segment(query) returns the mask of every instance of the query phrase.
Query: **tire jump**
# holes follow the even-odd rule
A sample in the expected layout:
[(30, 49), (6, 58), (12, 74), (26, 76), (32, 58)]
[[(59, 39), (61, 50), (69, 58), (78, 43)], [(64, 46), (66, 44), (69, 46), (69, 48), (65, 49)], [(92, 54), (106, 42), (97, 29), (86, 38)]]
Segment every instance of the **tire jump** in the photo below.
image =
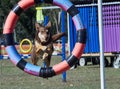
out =
[[(83, 25), (79, 15), (80, 12), (77, 9), (69, 0), (20, 0), (16, 6), (11, 10), (6, 20), (4, 27), (3, 34), (5, 38), (6, 50), (13, 64), (25, 72), (32, 75), (45, 78), (54, 76), (60, 74), (65, 71), (69, 69), (79, 60), (83, 52), (85, 46), (86, 40), (86, 30)], [(57, 64), (52, 67), (46, 68), (38, 66), (32, 64), (27, 62), (23, 59), (21, 57), (17, 51), (14, 44), (14, 40), (13, 36), (14, 28), (21, 13), (32, 6), (39, 3), (47, 3), (52, 4), (58, 6), (67, 12), (72, 16), (72, 19), (76, 28), (77, 32), (77, 40), (74, 48), (70, 56), (65, 60), (64, 61)]]

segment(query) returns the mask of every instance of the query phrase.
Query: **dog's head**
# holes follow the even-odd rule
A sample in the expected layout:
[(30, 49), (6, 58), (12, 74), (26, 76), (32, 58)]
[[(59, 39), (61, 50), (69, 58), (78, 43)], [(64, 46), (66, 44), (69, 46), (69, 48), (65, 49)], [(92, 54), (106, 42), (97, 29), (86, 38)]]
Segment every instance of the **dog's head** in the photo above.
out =
[(50, 30), (51, 26), (51, 22), (47, 22), (49, 23), (45, 26), (43, 26), (36, 22), (35, 24), (36, 30), (36, 40), (40, 43), (42, 44), (46, 44), (50, 39), (51, 35)]

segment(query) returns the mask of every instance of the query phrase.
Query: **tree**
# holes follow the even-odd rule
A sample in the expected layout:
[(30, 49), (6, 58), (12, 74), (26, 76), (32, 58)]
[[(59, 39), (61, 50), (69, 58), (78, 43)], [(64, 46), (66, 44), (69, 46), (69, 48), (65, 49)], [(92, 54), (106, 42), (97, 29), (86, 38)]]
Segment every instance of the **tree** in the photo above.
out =
[[(31, 8), (30, 8), (22, 13), (20, 16), (20, 17), (15, 27), (15, 31), (14, 29), (15, 33), (14, 31), (16, 37), (15, 37), (17, 42), (20, 42), (22, 39), (27, 38), (31, 40), (31, 42), (34, 38), (35, 28), (34, 24), (36, 20), (36, 12), (35, 7), (40, 6), (51, 6), (48, 4), (39, 4), (37, 5), (36, 5)], [(0, 0), (0, 28), (1, 30), (2, 29), (5, 22), (6, 17), (7, 17), (11, 9), (17, 4), (19, 0)], [(60, 9), (58, 10), (53, 10), (55, 11), (51, 10), (45, 10), (43, 11), (44, 15), (48, 15), (49, 16), (49, 20), (52, 21), (52, 33), (56, 33), (56, 28), (57, 30), (56, 25), (58, 23), (56, 23), (54, 18), (57, 18), (58, 14), (58, 13), (60, 10)], [(2, 33), (2, 32), (0, 29), (0, 33), (1, 35)], [(59, 29), (60, 31), (60, 28)]]
[[(32, 36), (34, 32), (33, 28), (34, 30), (34, 24), (33, 26), (35, 19), (35, 9), (34, 8), (35, 7), (31, 8), (23, 13), (21, 14), (20, 18), (17, 23), (15, 29), (15, 31), (17, 35), (16, 34), (17, 38), (16, 36), (18, 42), (22, 40), (22, 39), (27, 37), (28, 38), (32, 38)], [(0, 28), (1, 30), (2, 29), (5, 22), (5, 20), (10, 11), (16, 4), (19, 0), (0, 0), (0, 14), (1, 12), (0, 17)], [(0, 29), (0, 33), (1, 35), (2, 33), (2, 32)]]

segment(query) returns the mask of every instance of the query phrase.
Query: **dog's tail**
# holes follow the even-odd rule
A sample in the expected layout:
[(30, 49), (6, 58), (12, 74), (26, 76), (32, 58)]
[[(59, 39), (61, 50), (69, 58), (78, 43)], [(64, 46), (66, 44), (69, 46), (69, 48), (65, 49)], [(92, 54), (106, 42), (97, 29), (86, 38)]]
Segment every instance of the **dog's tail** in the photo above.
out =
[(59, 33), (52, 36), (52, 41), (54, 42), (61, 38), (63, 36), (67, 36), (67, 34), (65, 33)]

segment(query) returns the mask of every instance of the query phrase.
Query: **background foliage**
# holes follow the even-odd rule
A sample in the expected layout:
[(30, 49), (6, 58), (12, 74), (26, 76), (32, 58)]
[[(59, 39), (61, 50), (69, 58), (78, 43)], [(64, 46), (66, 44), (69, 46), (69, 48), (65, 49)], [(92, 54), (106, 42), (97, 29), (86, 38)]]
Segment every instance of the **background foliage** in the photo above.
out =
[[(15, 36), (15, 41), (19, 43), (22, 39), (27, 38), (31, 40), (35, 39), (34, 38), (35, 28), (34, 24), (36, 20), (36, 12), (35, 7), (40, 6), (51, 6), (47, 4), (38, 4), (40, 5), (32, 6), (34, 7), (27, 9), (29, 10), (23, 11), (25, 12), (21, 14), (19, 19), (16, 25), (14, 34)], [(0, 0), (0, 36), (2, 40), (1, 34), (2, 36), (2, 31), (6, 18), (8, 15), (11, 9), (17, 4), (19, 0)], [(58, 10), (53, 10), (55, 11), (49, 10), (43, 10), (43, 14), (46, 15), (50, 16), (49, 17), (49, 20), (52, 21), (52, 33), (56, 33), (56, 24), (59, 25), (54, 21), (56, 20), (52, 17), (57, 17), (58, 15), (58, 11), (59, 13), (60, 9)]]

